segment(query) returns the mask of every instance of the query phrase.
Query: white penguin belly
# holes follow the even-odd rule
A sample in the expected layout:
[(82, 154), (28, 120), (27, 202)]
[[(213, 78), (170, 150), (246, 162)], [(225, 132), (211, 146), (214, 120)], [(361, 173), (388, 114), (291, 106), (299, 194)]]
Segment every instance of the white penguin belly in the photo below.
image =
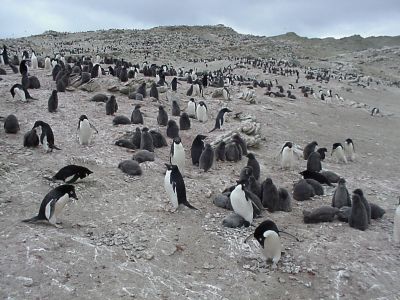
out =
[(352, 144), (345, 144), (345, 152), (346, 156), (349, 161), (354, 161), (355, 159), (355, 154), (354, 149)]
[(15, 88), (14, 91), (16, 96), (18, 96), (18, 99), (24, 102), (26, 102), (25, 92), (21, 89), (19, 88)]
[(43, 139), (43, 140), (42, 144), (44, 149), (46, 150), (44, 151), (48, 151), (49, 149), (49, 147), (47, 139), (47, 135), (45, 135)]
[(294, 164), (293, 151), (293, 150), (288, 147), (285, 147), (282, 152), (281, 164), (282, 168), (292, 168)]
[(253, 209), (251, 201), (247, 201), (245, 195), (244, 191), (242, 190), (240, 185), (238, 185), (232, 192), (230, 196), (231, 202), (232, 207), (236, 214), (240, 215), (242, 217), (251, 224), (253, 219)]
[(191, 102), (191, 100), (188, 104), (188, 110), (187, 112), (189, 116), (195, 116), (196, 114), (196, 108), (194, 102)]
[(87, 145), (89, 144), (92, 133), (89, 122), (86, 119), (82, 121), (80, 125), (79, 136), (79, 140), (81, 145)]
[(175, 209), (178, 207), (178, 201), (176, 192), (174, 192), (172, 184), (170, 181), (171, 170), (167, 170), (164, 180), (164, 184), (165, 190), (170, 201), (172, 205)]
[(265, 238), (264, 243), (263, 253), (264, 257), (268, 260), (272, 260), (274, 266), (275, 265), (279, 262), (279, 261), (281, 257), (282, 246), (281, 244), (279, 235), (274, 231), (270, 230), (267, 231), (263, 233)]
[(185, 152), (182, 144), (180, 144), (178, 145), (174, 143), (174, 153), (171, 158), (171, 164), (176, 165), (177, 165), (181, 174), (183, 174), (185, 166)]
[(203, 106), (198, 106), (196, 113), (197, 115), (197, 119), (201, 122), (206, 122), (207, 120), (207, 112), (205, 107)]
[(337, 147), (334, 152), (337, 159), (339, 163), (345, 163), (345, 164), (347, 163), (347, 159), (346, 158), (342, 147)]

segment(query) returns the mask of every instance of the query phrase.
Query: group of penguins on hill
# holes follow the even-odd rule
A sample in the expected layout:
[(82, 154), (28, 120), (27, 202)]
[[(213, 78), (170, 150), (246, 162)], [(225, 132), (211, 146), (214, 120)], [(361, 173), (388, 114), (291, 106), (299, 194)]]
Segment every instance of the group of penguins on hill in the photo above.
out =
[[(234, 134), (229, 142), (222, 141), (214, 148), (209, 144), (203, 143), (207, 136), (200, 134), (194, 138), (190, 152), (192, 164), (207, 172), (213, 165), (214, 161), (240, 161), (244, 155), (248, 158), (247, 164), (242, 170), (236, 184), (228, 188), (214, 198), (214, 205), (235, 211), (223, 220), (223, 226), (230, 227), (252, 226), (254, 219), (260, 217), (265, 210), (271, 212), (280, 211), (291, 212), (291, 196), (286, 189), (276, 187), (271, 178), (267, 178), (261, 183), (260, 165), (254, 154), (248, 151), (245, 140), (238, 134)], [(373, 219), (381, 218), (386, 212), (377, 205), (367, 201), (361, 188), (354, 190), (351, 199), (344, 179), (329, 171), (323, 171), (321, 162), (325, 159), (326, 148), (317, 149), (318, 143), (314, 141), (306, 146), (303, 151), (303, 156), (307, 163), (307, 169), (299, 173), (305, 178), (295, 183), (293, 189), (293, 199), (300, 201), (308, 200), (315, 195), (324, 195), (323, 183), (331, 187), (333, 182), (338, 184), (333, 195), (331, 206), (323, 206), (312, 211), (303, 211), (304, 223), (332, 222), (336, 215), (340, 221), (348, 222), (351, 227), (365, 231)], [(163, 106), (159, 106), (157, 121), (158, 126), (166, 126), (166, 136), (171, 139), (170, 162), (165, 164), (164, 189), (175, 211), (181, 205), (197, 210), (187, 199), (184, 177), (185, 171), (185, 150), (178, 131), (191, 129), (190, 118), (195, 118), (202, 123), (207, 121), (207, 107), (203, 100), (198, 103), (191, 97), (185, 112), (181, 114), (179, 106), (175, 108), (174, 116), (180, 116), (179, 127), (174, 120), (170, 119)], [(50, 179), (63, 181), (65, 183), (51, 190), (42, 201), (37, 216), (22, 221), (31, 222), (45, 220), (57, 227), (60, 214), (67, 203), (71, 200), (78, 200), (73, 183), (90, 175), (92, 171), (82, 166), (69, 165), (62, 168)], [(134, 176), (143, 174), (139, 164), (146, 161), (154, 161), (154, 149), (169, 145), (160, 130), (150, 130), (146, 127), (137, 127), (134, 132), (117, 141), (116, 145), (137, 150), (131, 160), (122, 161), (118, 166), (123, 172)], [(283, 233), (272, 220), (265, 220), (258, 225), (252, 235), (260, 244), (264, 256), (276, 266), (281, 256), (280, 233)], [(60, 149), (54, 143), (54, 135), (50, 125), (38, 119), (30, 131), (25, 134), (23, 144), (27, 147), (37, 147), (40, 143), (47, 152)], [(10, 91), (14, 98), (17, 94), (23, 102), (33, 98), (29, 95), (28, 88), (40, 88), (40, 83), (36, 76), (29, 76), (28, 67), (37, 68), (37, 59), (32, 52), (31, 60), (24, 56), (20, 64), (21, 84), (15, 84)], [(71, 66), (58, 60), (52, 64), (52, 74), (58, 90), (53, 90), (48, 102), (48, 112), (56, 112), (58, 104), (57, 92), (64, 92), (69, 83), (72, 72), (68, 71)], [(354, 141), (347, 139), (344, 144), (338, 143), (333, 144), (331, 156), (335, 155), (339, 163), (346, 163), (355, 159)], [(78, 126), (79, 144), (89, 146), (93, 131), (97, 131), (84, 114), (80, 116)], [(292, 142), (286, 142), (280, 152), (282, 169), (292, 169), (295, 164), (296, 149)], [(143, 115), (140, 109), (142, 105), (136, 104), (130, 119), (116, 116), (112, 124), (143, 124)], [(106, 102), (106, 115), (114, 115), (118, 108), (115, 96), (107, 96), (100, 94), (93, 97), (92, 101)], [(6, 133), (17, 133), (19, 129), (18, 119), (13, 115), (9, 115), (5, 120), (4, 125)], [(227, 113), (232, 112), (227, 108), (222, 108), (217, 115), (213, 131), (223, 127)], [(394, 229), (394, 241), (400, 241), (400, 207), (396, 210)], [(150, 96), (158, 99), (157, 85), (153, 84), (150, 90)], [(146, 84), (135, 94), (146, 98)], [(192, 83), (191, 89), (198, 84), (201, 91), (201, 84)], [(176, 83), (171, 85), (176, 89)]]

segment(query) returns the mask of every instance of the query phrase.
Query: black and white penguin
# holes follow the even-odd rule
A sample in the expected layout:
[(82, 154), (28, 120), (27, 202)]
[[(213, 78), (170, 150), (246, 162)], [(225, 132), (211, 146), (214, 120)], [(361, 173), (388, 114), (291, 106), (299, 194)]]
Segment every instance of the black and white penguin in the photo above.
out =
[(65, 184), (57, 187), (50, 191), (44, 198), (41, 203), (38, 215), (34, 217), (29, 219), (23, 220), (23, 222), (30, 222), (43, 221), (47, 220), (50, 223), (58, 227), (58, 218), (62, 211), (65, 206), (72, 198), (77, 200), (78, 198), (75, 192), (75, 188), (73, 185)]
[(50, 71), (52, 68), (50, 57), (47, 56), (45, 59), (45, 64), (44, 68), (46, 71)]
[(98, 133), (97, 129), (94, 128), (94, 127), (89, 121), (86, 115), (81, 115), (79, 118), (78, 124), (78, 128), (77, 128), (79, 136), (79, 143), (82, 145), (89, 145), (89, 144), (91, 140), (92, 132), (93, 134), (92, 129), (93, 129)]
[(247, 227), (250, 226), (253, 220), (253, 205), (251, 200), (245, 187), (246, 187), (247, 181), (239, 181), (237, 185), (230, 195), (231, 204), (234, 211), (237, 214), (244, 218), (246, 221), (244, 225)]
[(196, 107), (197, 105), (194, 98), (190, 98), (190, 99), (187, 106), (187, 113), (189, 116), (190, 117), (196, 117)]
[(53, 90), (52, 93), (49, 98), (48, 103), (48, 111), (52, 113), (57, 111), (58, 105), (58, 94), (57, 90)]
[(91, 78), (96, 78), (101, 76), (102, 74), (102, 70), (100, 65), (99, 64), (95, 64), (92, 69), (91, 72)]
[[(154, 152), (154, 145), (152, 136), (147, 127), (144, 127), (142, 130), (141, 134), (140, 145), (140, 149), (144, 149), (150, 151), (150, 152)], [(133, 143), (134, 144), (136, 145), (137, 144)]]
[(318, 146), (318, 143), (315, 141), (312, 142), (305, 146), (305, 148), (303, 150), (303, 156), (304, 160), (307, 160), (310, 154), (315, 151), (317, 146)]
[(218, 145), (215, 151), (216, 156), (216, 160), (219, 161), (225, 161), (226, 157), (225, 152), (226, 143), (223, 141), (221, 141)]
[(15, 97), (23, 102), (25, 102), (27, 101), (26, 92), (25, 93), (26, 89), (20, 84), (14, 84), (10, 90), (10, 92), (13, 98), (15, 99)]
[(207, 113), (207, 107), (204, 101), (200, 101), (198, 105), (197, 104), (196, 113), (196, 117), (198, 121), (202, 122), (206, 122), (208, 118)]
[[(194, 87), (193, 89), (193, 84), (191, 84), (191, 85), (187, 92), (186, 93), (187, 96), (191, 96), (195, 93), (193, 93)], [(190, 75), (189, 78), (191, 78)]]
[(191, 124), (190, 119), (187, 113), (185, 112), (181, 114), (179, 121), (179, 126), (180, 130), (189, 130), (191, 128)]
[(170, 161), (171, 165), (175, 165), (178, 167), (181, 174), (184, 174), (185, 162), (185, 150), (180, 137), (174, 137), (172, 145), (171, 143), (170, 157)]
[(39, 144), (39, 138), (36, 129), (33, 129), (24, 134), (23, 145), (25, 147), (37, 147)]
[(346, 186), (346, 182), (344, 178), (340, 178), (338, 182), (338, 185), (333, 195), (332, 200), (332, 206), (335, 207), (340, 208), (344, 206), (348, 206), (349, 207), (351, 206), (351, 202), (350, 195), (348, 191)]
[(157, 117), (157, 121), (158, 125), (163, 126), (167, 126), (168, 120), (168, 113), (165, 111), (164, 106), (160, 105), (159, 108)]
[(40, 120), (39, 120), (34, 123), (33, 129), (38, 130), (39, 127), (41, 130), (40, 138), (40, 142), (43, 146), (43, 148), (47, 151), (45, 152), (50, 152), (54, 149), (58, 150), (62, 150), (61, 149), (55, 146), (54, 143), (54, 135), (50, 125)]
[(209, 132), (212, 132), (217, 129), (222, 129), (222, 127), (225, 122), (225, 117), (226, 113), (232, 112), (231, 110), (227, 108), (224, 108), (220, 110), (217, 115), (215, 125), (213, 129)]
[(190, 204), (187, 199), (186, 192), (185, 184), (182, 175), (179, 170), (178, 166), (174, 165), (166, 164), (167, 170), (164, 179), (164, 185), (166, 193), (171, 202), (172, 205), (175, 211), (178, 209), (179, 205), (183, 204), (189, 208), (198, 210)]
[(207, 136), (199, 134), (200, 135), (197, 135), (193, 141), (191, 148), (191, 154), (192, 164), (197, 166), (199, 164), (199, 160), (203, 150), (205, 146), (203, 141)]
[(79, 179), (83, 179), (93, 173), (92, 171), (85, 167), (77, 165), (67, 165), (59, 170), (52, 178), (52, 180), (61, 180), (69, 184), (76, 182)]
[(159, 100), (159, 95), (156, 83), (154, 83), (151, 85), (150, 92), (150, 97), (152, 97), (158, 100)]
[(4, 127), (5, 133), (12, 134), (17, 134), (20, 129), (19, 123), (17, 118), (15, 115), (11, 114), (7, 116), (4, 121)]
[(371, 116), (375, 116), (379, 114), (380, 114), (380, 112), (379, 108), (374, 107), (371, 112)]
[[(254, 238), (257, 240), (261, 247), (263, 256), (265, 257), (267, 261), (272, 261), (272, 268), (275, 268), (281, 257), (282, 247), (280, 239), (279, 230), (275, 223), (270, 220), (266, 220), (261, 223), (254, 231)], [(248, 240), (246, 238), (245, 242)]]
[(180, 84), (177, 79), (177, 77), (174, 77), (171, 82), (171, 87), (172, 91), (176, 92), (177, 91), (177, 87), (178, 83)]
[(230, 101), (230, 93), (229, 91), (225, 86), (222, 91), (224, 100), (228, 101), (229, 99)]
[(309, 156), (307, 162), (307, 170), (313, 172), (318, 172), (322, 170), (321, 158), (319, 153), (317, 152), (312, 152)]
[(118, 105), (116, 99), (114, 95), (111, 95), (107, 102), (106, 103), (106, 115), (114, 115), (118, 110)]
[(347, 164), (347, 161), (342, 144), (340, 143), (334, 143), (332, 147), (331, 157), (334, 154), (338, 162), (338, 163), (342, 163)]
[(28, 65), (27, 60), (23, 59), (20, 63), (19, 67), (19, 71), (21, 75), (28, 74)]
[(172, 105), (171, 112), (172, 116), (180, 116), (181, 111), (178, 103), (176, 100), (174, 100), (172, 101)]
[(363, 191), (361, 189), (357, 189), (353, 191), (353, 194), (357, 194), (360, 198), (361, 201), (365, 207), (367, 212), (368, 222), (370, 225), (371, 221), (371, 207), (369, 203), (365, 197)]
[(172, 138), (179, 137), (179, 128), (175, 121), (176, 120), (169, 120), (167, 124), (166, 133), (167, 137)]
[(199, 161), (199, 168), (205, 171), (206, 173), (212, 167), (214, 162), (214, 158), (215, 154), (214, 155), (214, 150), (210, 144), (206, 144), (204, 149), (201, 154)]
[(354, 161), (355, 159), (355, 149), (354, 144), (352, 140), (352, 139), (349, 138), (345, 140), (344, 147), (345, 154), (348, 161)]
[(248, 158), (247, 165), (248, 166), (252, 167), (253, 173), (253, 175), (257, 181), (259, 180), (260, 176), (260, 165), (255, 156), (253, 153), (249, 153), (245, 156)]
[(363, 231), (367, 229), (369, 224), (368, 219), (368, 214), (366, 208), (362, 202), (360, 196), (357, 194), (353, 194), (352, 199), (352, 203), (351, 212), (349, 217), (348, 220), (350, 227), (352, 227)]
[(134, 124), (143, 124), (144, 122), (143, 116), (141, 111), (140, 110), (141, 106), (140, 104), (136, 104), (134, 109), (131, 115), (131, 123)]
[(280, 153), (281, 155), (281, 168), (284, 169), (291, 169), (293, 168), (295, 164), (295, 160), (294, 153), (293, 144), (290, 142), (286, 142), (282, 148)]
[(399, 201), (398, 206), (396, 209), (394, 217), (394, 221), (393, 236), (393, 241), (396, 243), (400, 243), (400, 198), (399, 196)]

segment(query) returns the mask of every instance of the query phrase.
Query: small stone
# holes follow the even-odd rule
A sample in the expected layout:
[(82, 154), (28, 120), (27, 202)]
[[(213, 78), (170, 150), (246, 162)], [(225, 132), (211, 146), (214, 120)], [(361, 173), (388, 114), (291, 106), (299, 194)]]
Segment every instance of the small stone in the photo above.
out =
[(216, 267), (214, 265), (210, 264), (207, 262), (203, 265), (203, 269), (213, 269)]
[(284, 283), (287, 281), (281, 277), (279, 277), (278, 280), (280, 283)]

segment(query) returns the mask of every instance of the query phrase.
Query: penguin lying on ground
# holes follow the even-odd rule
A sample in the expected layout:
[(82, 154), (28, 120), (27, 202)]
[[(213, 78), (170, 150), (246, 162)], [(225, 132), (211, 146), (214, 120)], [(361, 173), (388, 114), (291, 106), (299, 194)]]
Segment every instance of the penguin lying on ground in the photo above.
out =
[(69, 165), (60, 169), (51, 179), (52, 180), (61, 180), (69, 184), (76, 182), (78, 179), (82, 179), (88, 176), (94, 172), (91, 171), (85, 167), (77, 165)]

